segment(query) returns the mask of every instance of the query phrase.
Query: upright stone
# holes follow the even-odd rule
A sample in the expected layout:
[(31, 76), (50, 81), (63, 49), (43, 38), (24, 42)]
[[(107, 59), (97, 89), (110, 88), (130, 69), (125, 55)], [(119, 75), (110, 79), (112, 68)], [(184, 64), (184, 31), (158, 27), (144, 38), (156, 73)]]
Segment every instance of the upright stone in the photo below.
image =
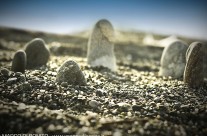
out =
[(24, 73), (25, 71), (27, 61), (26, 56), (26, 55), (25, 51), (21, 50), (20, 50), (16, 52), (12, 61), (12, 65), (11, 70), (15, 72), (20, 72)]
[(28, 43), (27, 44), (25, 48), (25, 51), (27, 55), (27, 68), (30, 69), (44, 65), (48, 62), (50, 54), (49, 50), (46, 45), (43, 39), (39, 38), (36, 38), (34, 39)]
[(64, 82), (67, 82), (68, 84), (75, 85), (86, 85), (86, 81), (85, 77), (80, 68), (76, 62), (72, 60), (69, 60), (65, 62), (64, 63), (60, 68), (58, 72), (56, 77), (56, 81), (60, 84)]
[(190, 87), (198, 87), (203, 85), (204, 79), (204, 45), (202, 43), (198, 42), (193, 42), (189, 47), (186, 53), (186, 60), (187, 62), (185, 67), (184, 76), (184, 82)]
[(187, 48), (188, 48), (187, 44), (179, 40), (172, 43), (165, 47), (165, 48), (162, 54), (161, 61), (161, 65), (159, 73), (160, 76), (170, 76), (174, 78), (179, 78), (183, 76), (183, 74), (186, 62), (185, 56)]
[(114, 43), (113, 45), (114, 37), (114, 31), (113, 27), (109, 21), (104, 19), (98, 21), (95, 25), (92, 32), (88, 42), (87, 61), (89, 65), (93, 66), (91, 67), (99, 66), (103, 66), (108, 68), (114, 71), (117, 69), (116, 63), (116, 59), (114, 53)]

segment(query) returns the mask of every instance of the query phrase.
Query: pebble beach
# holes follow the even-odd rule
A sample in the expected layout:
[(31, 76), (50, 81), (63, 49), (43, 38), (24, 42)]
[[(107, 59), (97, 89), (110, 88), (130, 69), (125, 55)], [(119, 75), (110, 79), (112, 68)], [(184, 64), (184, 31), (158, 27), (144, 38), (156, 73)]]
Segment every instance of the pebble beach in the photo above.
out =
[[(7, 134), (11, 133), (50, 134), (87, 135), (106, 135), (121, 136), (130, 135), (137, 136), (141, 135), (145, 136), (150, 135), (167, 136), (186, 136), (193, 135), (203, 136), (207, 134), (207, 74), (206, 70), (207, 66), (207, 59), (204, 59), (204, 85), (194, 88), (189, 87), (183, 82), (183, 78), (178, 78), (159, 76), (160, 61), (164, 48), (151, 45), (142, 45), (131, 37), (126, 37), (132, 33), (121, 33), (125, 39), (116, 40), (114, 46), (114, 51), (116, 58), (117, 71), (113, 71), (103, 66), (92, 67), (87, 64), (87, 47), (88, 37), (80, 34), (72, 36), (51, 34), (4, 28), (0, 28), (0, 65), (1, 69), (0, 74), (0, 129), (2, 133)], [(47, 64), (34, 69), (26, 69), (24, 73), (11, 71), (11, 62), (16, 51), (25, 48), (26, 43), (37, 37), (44, 39), (50, 51), (50, 57)], [(76, 62), (85, 77), (83, 84), (70, 84), (66, 82), (57, 83), (56, 78), (59, 70), (66, 60), (72, 60)], [(188, 44), (192, 43), (195, 39), (184, 39)], [(142, 39), (144, 35), (137, 34), (133, 34)]]

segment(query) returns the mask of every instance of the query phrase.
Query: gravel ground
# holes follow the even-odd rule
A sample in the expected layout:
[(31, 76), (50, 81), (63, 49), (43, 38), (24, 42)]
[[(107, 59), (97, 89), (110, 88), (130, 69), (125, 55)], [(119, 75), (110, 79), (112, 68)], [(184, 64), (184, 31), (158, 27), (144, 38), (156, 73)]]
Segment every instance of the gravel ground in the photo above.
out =
[[(207, 135), (207, 83), (202, 87), (194, 89), (189, 88), (183, 83), (182, 79), (176, 79), (157, 76), (160, 65), (159, 62), (163, 48), (148, 46), (141, 46), (131, 43), (116, 43), (115, 49), (118, 67), (118, 72), (112, 72), (106, 68), (102, 67), (92, 68), (86, 64), (86, 40), (74, 39), (71, 43), (59, 42), (48, 42), (51, 52), (51, 56), (49, 61), (46, 66), (43, 66), (34, 70), (26, 70), (25, 74), (11, 72), (4, 69), (0, 74), (0, 131), (3, 133), (35, 133), (58, 134), (87, 134), (123, 136), (128, 135), (174, 135), (178, 136), (199, 135)], [(76, 86), (65, 84), (58, 85), (55, 80), (58, 69), (67, 58), (76, 61), (80, 66), (87, 80), (87, 86)], [(10, 64), (12, 60), (12, 55), (18, 49), (23, 48), (24, 42), (14, 41), (12, 46), (1, 46), (0, 57), (0, 66), (10, 70)], [(8, 45), (9, 41), (4, 41)], [(62, 45), (57, 48), (57, 44)]]

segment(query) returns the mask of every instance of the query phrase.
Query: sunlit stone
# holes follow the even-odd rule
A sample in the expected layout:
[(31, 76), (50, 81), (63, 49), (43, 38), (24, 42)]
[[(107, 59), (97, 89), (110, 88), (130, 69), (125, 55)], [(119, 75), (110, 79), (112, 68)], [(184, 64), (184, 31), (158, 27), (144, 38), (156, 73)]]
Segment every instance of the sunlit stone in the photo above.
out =
[(179, 78), (183, 76), (183, 74), (186, 62), (185, 56), (187, 48), (188, 48), (187, 44), (181, 41), (178, 41), (174, 42), (165, 47), (165, 48), (162, 54), (161, 61), (161, 65), (159, 73), (160, 76), (170, 76), (174, 78)]
[(114, 31), (113, 27), (109, 21), (104, 19), (99, 21), (95, 24), (95, 25), (88, 42), (88, 46), (87, 59), (88, 64), (92, 66), (92, 67), (99, 66), (103, 66), (108, 68), (114, 71), (117, 69), (116, 63), (116, 59), (114, 53), (114, 43), (113, 45), (114, 37)]

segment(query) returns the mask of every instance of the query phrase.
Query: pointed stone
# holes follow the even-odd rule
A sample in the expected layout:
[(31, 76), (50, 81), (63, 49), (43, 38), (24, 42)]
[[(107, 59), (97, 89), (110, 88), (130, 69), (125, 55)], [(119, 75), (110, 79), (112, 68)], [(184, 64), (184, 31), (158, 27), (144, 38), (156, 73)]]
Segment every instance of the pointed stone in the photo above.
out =
[(113, 27), (109, 21), (104, 19), (103, 19), (99, 21), (95, 24), (95, 25), (92, 32), (88, 42), (88, 46), (87, 59), (88, 64), (92, 66), (92, 67), (99, 66), (103, 66), (108, 68), (114, 71), (117, 69), (116, 63), (116, 59), (114, 53), (114, 43), (113, 45), (114, 37), (114, 31)]
[(186, 60), (187, 62), (185, 67), (184, 76), (184, 82), (190, 87), (199, 87), (203, 85), (204, 79), (204, 45), (202, 43), (198, 42), (193, 42), (189, 47), (186, 53)]
[(20, 50), (16, 52), (12, 61), (12, 65), (11, 70), (15, 72), (20, 72), (24, 73), (25, 71), (27, 60), (26, 59), (26, 55), (25, 51), (21, 50)]
[(161, 61), (161, 65), (159, 73), (160, 76), (166, 76), (166, 77), (170, 76), (174, 78), (179, 78), (183, 76), (183, 74), (186, 62), (185, 56), (187, 48), (188, 48), (187, 44), (179, 40), (172, 43), (165, 47), (165, 48), (162, 54)]
[(50, 54), (49, 50), (46, 45), (43, 39), (39, 38), (36, 38), (34, 39), (28, 43), (27, 44), (25, 48), (25, 51), (27, 55), (27, 68), (30, 69), (44, 65), (48, 62)]
[(86, 85), (86, 81), (85, 77), (80, 68), (76, 62), (72, 60), (69, 60), (65, 62), (60, 68), (58, 72), (56, 77), (56, 81), (60, 84), (64, 82), (67, 82), (68, 84), (75, 85)]

